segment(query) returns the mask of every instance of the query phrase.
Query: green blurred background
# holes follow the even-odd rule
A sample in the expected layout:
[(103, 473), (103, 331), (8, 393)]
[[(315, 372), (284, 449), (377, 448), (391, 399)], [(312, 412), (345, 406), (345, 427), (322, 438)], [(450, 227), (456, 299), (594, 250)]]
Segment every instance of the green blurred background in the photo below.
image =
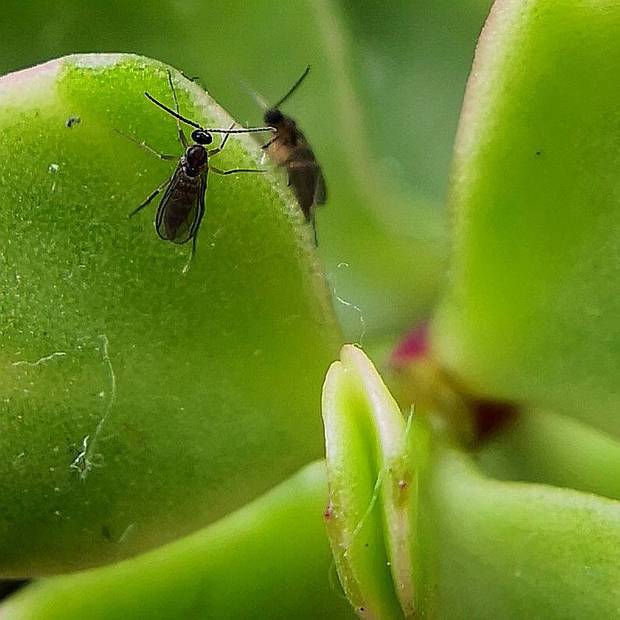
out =
[(335, 296), (337, 308), (351, 341), (362, 340), (372, 350), (393, 343), (398, 334), (424, 316), (434, 298), (444, 270), (447, 246), (443, 207), (453, 143), (464, 88), (476, 40), (490, 5), (490, 0), (403, 0), (358, 2), (321, 0), (255, 1), (172, 0), (130, 1), (60, 0), (56, 2), (8, 0), (4, 3), (0, 25), (0, 73), (15, 71), (62, 55), (79, 52), (133, 52), (165, 61), (198, 80), (241, 123), (258, 123), (262, 113), (247, 89), (252, 88), (271, 102), (283, 95), (307, 63), (313, 66), (309, 79), (284, 109), (300, 121), (326, 172), (330, 200), (318, 215), (320, 249)]

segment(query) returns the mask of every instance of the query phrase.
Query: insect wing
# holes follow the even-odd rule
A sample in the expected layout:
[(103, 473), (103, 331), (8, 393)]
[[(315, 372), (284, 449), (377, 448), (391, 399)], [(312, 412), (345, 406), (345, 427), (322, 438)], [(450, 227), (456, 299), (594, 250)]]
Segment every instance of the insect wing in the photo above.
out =
[(326, 203), (327, 199), (327, 190), (325, 180), (321, 169), (319, 165), (317, 175), (315, 191), (314, 199), (314, 203), (318, 205), (322, 205)]
[(206, 190), (207, 174), (205, 173), (196, 178), (187, 176), (180, 165), (175, 172), (168, 188), (160, 203), (156, 217), (156, 229), (160, 238), (179, 244), (184, 244), (194, 237), (200, 225), (205, 210), (204, 199)]
[[(312, 200), (310, 208), (314, 205), (322, 205), (326, 203), (327, 199), (327, 192), (325, 180), (320, 166), (316, 160), (314, 153), (309, 146), (305, 137), (301, 130), (297, 129), (296, 136), (298, 145), (294, 152), (294, 156), (297, 160), (300, 171), (306, 170), (308, 188), (299, 188), (305, 195), (306, 201), (311, 200), (309, 195), (312, 190)], [(289, 176), (289, 184), (294, 184)], [(301, 199), (297, 196), (300, 203), (301, 205)], [(300, 183), (300, 185), (305, 185), (305, 183)]]
[(304, 161), (300, 162), (290, 162), (288, 169), (288, 183), (292, 188), (298, 202), (307, 220), (310, 219), (312, 208), (315, 202), (315, 196), (317, 184), (317, 175), (319, 171), (318, 165), (312, 161)]

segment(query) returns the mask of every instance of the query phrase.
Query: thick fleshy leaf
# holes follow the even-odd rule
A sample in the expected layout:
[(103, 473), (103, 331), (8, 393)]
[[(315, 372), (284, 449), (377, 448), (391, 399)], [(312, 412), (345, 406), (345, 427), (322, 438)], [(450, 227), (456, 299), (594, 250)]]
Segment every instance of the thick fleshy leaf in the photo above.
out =
[(324, 385), (323, 403), (329, 488), (329, 506), (326, 514), (327, 526), (339, 576), (349, 599), (360, 617), (388, 619), (412, 616), (414, 612), (413, 569), (408, 547), (414, 531), (410, 526), (410, 507), (415, 501), (415, 487), (408, 456), (407, 427), (398, 407), (373, 366), (361, 350), (349, 345), (343, 348), (340, 361), (331, 366)]
[(456, 220), (450, 289), (434, 327), (435, 353), (471, 390), (495, 397), (517, 400), (575, 415), (620, 434), (620, 186), (620, 90), (618, 78), (620, 63), (620, 2), (565, 2), (561, 0), (498, 0), (485, 27), (468, 87), (456, 150), (452, 197)]
[(620, 442), (606, 434), (568, 417), (542, 410), (522, 411), (503, 431), (482, 448), (478, 456), (485, 470), (495, 476), (512, 480), (541, 482), (571, 488), (620, 500)]
[(323, 462), (309, 466), (264, 496), (198, 533), (138, 557), (112, 566), (44, 580), (29, 587), (0, 608), (0, 616), (17, 620), (126, 620), (186, 618), (194, 620), (234, 620), (264, 618), (275, 620), (328, 618), (333, 620), (353, 618), (354, 614), (339, 588), (325, 534), (323, 515), (327, 494)]
[(539, 618), (552, 619), (609, 618), (616, 617), (620, 603), (620, 503), (592, 495), (542, 485), (495, 481), (482, 476), (469, 457), (449, 449), (439, 448), (422, 486), (419, 509), (425, 513), (419, 517), (425, 526), (418, 535), (428, 540), (424, 558), (427, 565), (427, 582), (420, 584), (428, 616), (446, 619), (506, 619)]
[[(190, 248), (159, 240), (153, 228), (155, 205), (129, 220), (126, 215), (173, 172), (175, 163), (160, 161), (114, 131), (118, 130), (163, 151), (181, 155), (174, 119), (145, 99), (144, 90), (172, 105), (165, 66), (141, 57), (116, 55), (71, 56), (0, 80), (0, 157), (4, 163), (0, 183), (2, 356), (0, 416), (0, 574), (22, 576), (83, 567), (126, 556), (199, 528), (270, 487), (321, 453), (320, 386), (323, 371), (339, 347), (339, 336), (307, 228), (289, 191), (269, 174), (210, 175), (205, 216), (198, 239), (197, 255), (188, 273), (183, 274)], [(174, 72), (183, 113), (210, 126), (227, 127), (231, 120), (203, 91)], [(256, 167), (261, 153), (253, 139), (235, 136), (212, 162), (221, 168)]]
[[(396, 405), (361, 351), (345, 348), (342, 361), (332, 365), (326, 381), (324, 395), (330, 504), (328, 527), (341, 581), (360, 618), (402, 618), (386, 566), (392, 558), (387, 553), (390, 529), (389, 517), (402, 507), (398, 493), (386, 494), (382, 471), (377, 460), (395, 450), (406, 457), (403, 470), (412, 482), (412, 495), (405, 499), (406, 517), (399, 523), (407, 533), (412, 599), (417, 617), (425, 618), (613, 618), (620, 604), (620, 502), (587, 493), (538, 484), (497, 481), (485, 476), (476, 464), (476, 457), (454, 447), (444, 420), (424, 410), (417, 413), (411, 432), (406, 432)], [(582, 487), (591, 485), (609, 489), (612, 481), (604, 479), (604, 467), (591, 462), (581, 476), (577, 472), (563, 478), (577, 480)], [(604, 446), (603, 437), (590, 437), (591, 448)], [(392, 568), (393, 584), (398, 584), (398, 574)], [(560, 470), (560, 455), (554, 468)]]

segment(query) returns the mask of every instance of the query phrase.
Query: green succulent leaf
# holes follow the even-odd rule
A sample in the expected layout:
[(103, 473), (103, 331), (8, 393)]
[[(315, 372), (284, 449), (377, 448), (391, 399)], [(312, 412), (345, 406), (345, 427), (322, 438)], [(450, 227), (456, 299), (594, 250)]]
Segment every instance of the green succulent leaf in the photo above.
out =
[[(0, 574), (17, 576), (42, 574), (89, 566), (130, 555), (196, 530), (261, 493), (321, 453), (320, 381), (341, 342), (326, 287), (313, 248), (312, 237), (288, 189), (272, 174), (209, 175), (206, 212), (198, 237), (197, 257), (184, 275), (190, 248), (159, 240), (153, 226), (155, 204), (131, 219), (126, 216), (174, 171), (175, 162), (161, 161), (116, 132), (121, 132), (160, 151), (182, 155), (174, 119), (144, 98), (145, 90), (168, 104), (173, 104), (165, 66), (142, 57), (119, 55), (70, 56), (0, 80), (0, 156), (5, 163), (0, 180), (0, 228), (3, 241), (0, 269), (1, 346), (0, 457)], [(227, 127), (232, 120), (197, 86), (174, 72), (182, 113), (208, 126)], [(260, 144), (249, 136), (232, 137), (212, 163), (223, 169), (259, 166)]]
[(435, 353), (471, 390), (491, 396), (511, 399), (577, 416), (616, 434), (620, 433), (620, 234), (620, 86), (617, 78), (620, 65), (620, 2), (565, 2), (561, 0), (497, 1), (482, 34), (464, 105), (453, 173), (452, 204), (456, 219), (450, 288), (434, 326)]
[[(421, 618), (467, 619), (544, 617), (559, 618), (614, 617), (620, 604), (620, 502), (599, 496), (540, 484), (493, 480), (482, 473), (474, 456), (454, 447), (444, 420), (427, 411), (416, 412), (414, 424), (406, 426), (393, 400), (363, 352), (346, 346), (341, 361), (333, 364), (326, 379), (323, 402), (327, 442), (327, 466), (330, 495), (328, 530), (341, 582), (360, 618), (403, 618), (412, 613)], [(591, 463), (585, 472), (571, 476), (584, 487), (588, 485), (610, 489), (611, 482), (602, 476), (605, 467)], [(405, 572), (396, 570), (394, 559), (408, 555)], [(603, 437), (590, 437), (590, 446), (604, 446)], [(396, 482), (410, 480), (410, 494), (399, 495), (407, 487)], [(561, 458), (556, 457), (555, 471), (559, 470)], [(409, 607), (398, 605), (407, 599)], [(408, 532), (400, 539), (398, 532)]]
[(139, 620), (145, 618), (167, 620), (174, 618), (233, 620), (264, 618), (276, 620), (329, 618), (334, 620), (354, 618), (354, 614), (338, 586), (326, 537), (322, 517), (327, 496), (324, 464), (320, 462), (309, 466), (265, 495), (199, 532), (138, 557), (111, 566), (43, 580), (27, 588), (0, 608), (0, 615), (15, 620)]
[(324, 385), (323, 402), (330, 503), (326, 515), (328, 532), (341, 581), (349, 599), (360, 616), (366, 618), (401, 618), (414, 616), (413, 570), (409, 546), (413, 533), (410, 524), (411, 505), (415, 503), (415, 486), (408, 456), (407, 427), (398, 407), (373, 366), (361, 350), (347, 344), (341, 352), (341, 360), (331, 366)]
[(541, 482), (588, 492), (620, 500), (620, 443), (614, 438), (572, 418), (543, 410), (524, 411), (500, 434), (495, 437), (483, 447), (478, 455), (484, 470), (495, 476), (513, 480)]
[(520, 619), (524, 618), (567, 619), (615, 617), (620, 606), (620, 503), (586, 493), (529, 483), (501, 482), (484, 477), (468, 456), (437, 444), (433, 462), (421, 484), (419, 508), (426, 513), (418, 518), (426, 525), (419, 535), (430, 541), (425, 556), (429, 578), (423, 592), (429, 616), (450, 619)]

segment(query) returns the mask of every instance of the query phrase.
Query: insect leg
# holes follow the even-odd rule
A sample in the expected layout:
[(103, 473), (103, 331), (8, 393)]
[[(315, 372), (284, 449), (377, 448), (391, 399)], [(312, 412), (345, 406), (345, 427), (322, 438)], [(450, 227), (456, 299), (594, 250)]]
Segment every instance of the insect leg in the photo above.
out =
[(164, 154), (159, 152), (155, 149), (147, 144), (143, 141), (139, 141), (134, 138), (133, 137), (123, 133), (116, 129), (114, 129), (115, 132), (137, 145), (137, 146), (159, 158), (160, 159), (168, 161), (178, 161), (179, 157), (178, 155), (168, 154)]
[(261, 146), (261, 149), (266, 149), (274, 143), (278, 136), (276, 135), (265, 144)]
[(130, 218), (136, 215), (140, 211), (150, 204), (155, 197), (170, 183), (170, 179), (168, 179), (157, 188), (135, 209), (127, 216)]
[[(180, 115), (180, 109), (177, 95), (176, 90), (173, 83), (172, 76), (170, 70), (167, 71), (169, 84), (172, 92), (175, 104), (175, 108), (177, 115)], [(176, 115), (175, 118), (177, 126), (178, 136), (181, 143), (186, 150), (188, 147), (188, 142), (180, 124), (179, 119)]]
[(190, 269), (196, 254), (196, 244), (197, 236), (195, 235), (192, 239), (192, 243), (189, 257), (185, 265), (182, 270), (182, 274), (184, 275), (188, 273)]
[(312, 213), (310, 222), (312, 226), (314, 237), (315, 247), (318, 247), (318, 237), (317, 233), (316, 220), (314, 214), (315, 213)]
[(200, 228), (200, 225), (205, 213), (205, 208), (204, 197), (207, 189), (208, 171), (206, 171), (201, 181), (199, 200), (199, 209), (194, 223), (190, 229), (190, 232), (192, 236), (192, 244), (189, 258), (182, 271), (184, 276), (189, 270), (196, 254), (197, 239)]
[[(226, 133), (220, 145), (215, 148), (208, 151), (209, 156), (215, 155), (223, 150), (231, 134), (230, 133)], [(235, 125), (234, 121), (228, 129), (232, 129)]]
[(221, 175), (226, 175), (240, 173), (263, 173), (268, 171), (264, 169), (244, 169), (240, 168), (238, 169), (222, 170), (211, 165), (210, 164), (209, 169), (215, 173)]

